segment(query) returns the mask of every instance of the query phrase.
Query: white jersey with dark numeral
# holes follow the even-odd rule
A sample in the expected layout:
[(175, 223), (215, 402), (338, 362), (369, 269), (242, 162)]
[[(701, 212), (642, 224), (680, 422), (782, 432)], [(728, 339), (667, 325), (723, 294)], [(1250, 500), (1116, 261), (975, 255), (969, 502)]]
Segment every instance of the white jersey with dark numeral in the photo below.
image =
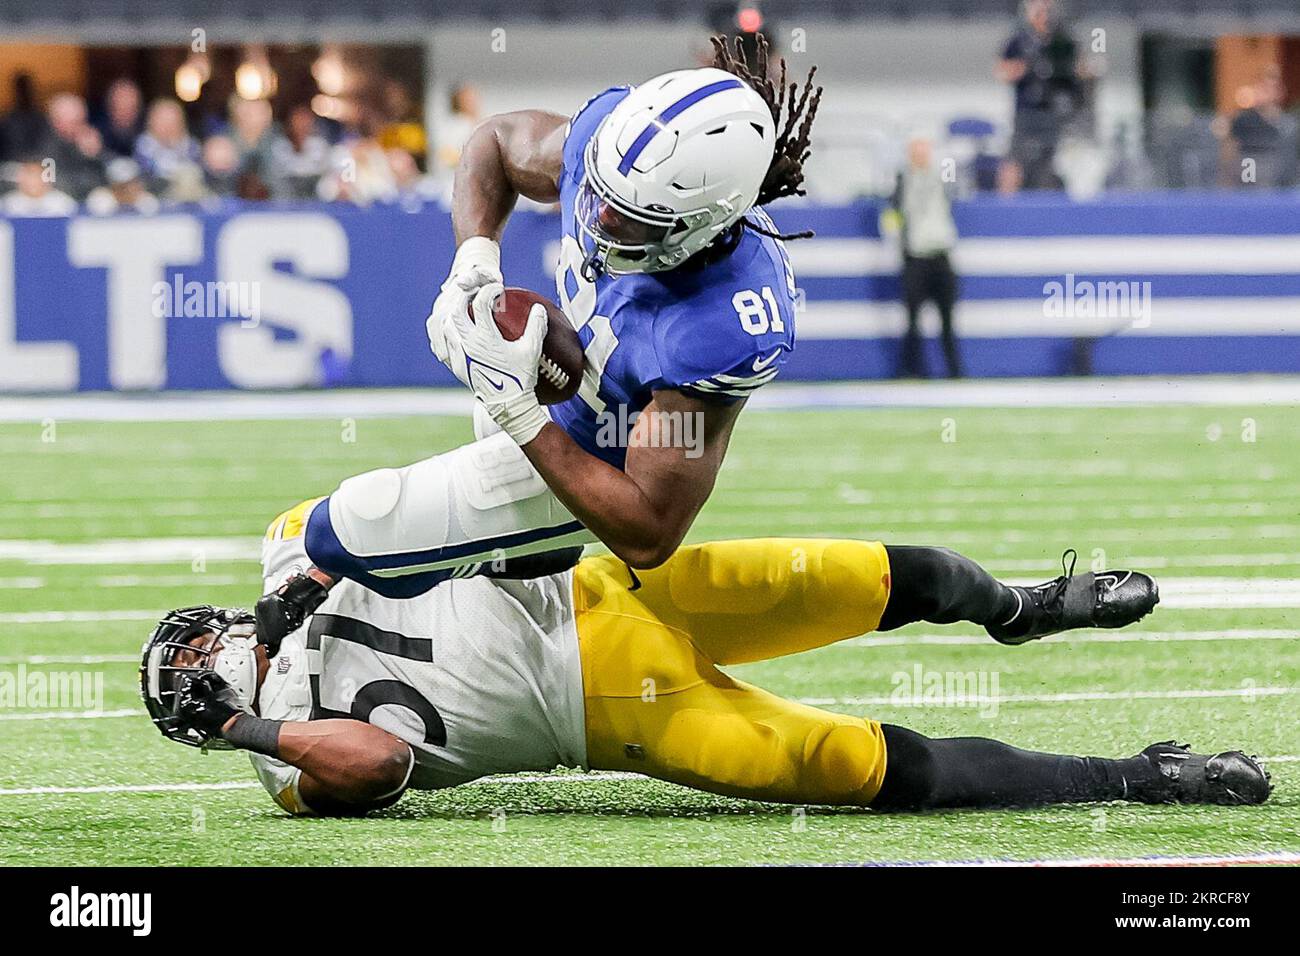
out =
[[(572, 572), (526, 581), (501, 581), (480, 577), (448, 581), (408, 601), (386, 599), (350, 581), (341, 581), (303, 627), (286, 639), (259, 693), (259, 714), (266, 719), (295, 720), (347, 717), (369, 721), (411, 744), (416, 759), (409, 785), (420, 790), (450, 787), (490, 774), (586, 765), (582, 680), (572, 600)], [(264, 585), (268, 592), (308, 564), (300, 535), (278, 538), (274, 524), (263, 547)], [(282, 807), (296, 813), (305, 809), (297, 790), (298, 770), (274, 758), (250, 755), (261, 782)]]

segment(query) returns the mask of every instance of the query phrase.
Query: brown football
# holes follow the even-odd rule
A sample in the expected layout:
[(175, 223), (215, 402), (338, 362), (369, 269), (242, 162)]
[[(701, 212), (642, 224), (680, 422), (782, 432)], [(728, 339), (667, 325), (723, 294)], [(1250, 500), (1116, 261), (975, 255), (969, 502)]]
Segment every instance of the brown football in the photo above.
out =
[(517, 340), (523, 333), (529, 312), (534, 304), (541, 303), (547, 309), (548, 325), (544, 341), (536, 394), (541, 405), (549, 405), (565, 401), (575, 396), (581, 383), (585, 360), (582, 346), (578, 334), (558, 305), (541, 295), (522, 288), (508, 287), (493, 309), (496, 323), (504, 338), (511, 341)]

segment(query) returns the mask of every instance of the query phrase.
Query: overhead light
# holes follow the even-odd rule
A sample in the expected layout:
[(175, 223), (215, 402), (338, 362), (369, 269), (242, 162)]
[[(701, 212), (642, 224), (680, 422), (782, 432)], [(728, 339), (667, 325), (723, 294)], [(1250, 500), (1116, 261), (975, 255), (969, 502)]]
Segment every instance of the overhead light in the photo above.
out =
[(328, 96), (336, 97), (343, 93), (346, 85), (347, 73), (343, 59), (336, 47), (326, 47), (311, 66), (311, 73), (320, 91)]
[(244, 61), (235, 71), (235, 90), (242, 99), (251, 100), (264, 99), (273, 96), (278, 86), (278, 79), (275, 72), (270, 66), (264, 47), (249, 48)]
[(200, 96), (204, 80), (200, 69), (188, 60), (176, 69), (174, 80), (174, 87), (177, 98), (184, 102), (195, 102)]
[(265, 94), (265, 86), (262, 74), (253, 63), (245, 62), (237, 68), (235, 76), (235, 84), (238, 95), (247, 100), (261, 99)]
[(737, 12), (737, 26), (744, 33), (755, 33), (760, 30), (763, 24), (763, 16), (758, 8), (750, 6), (742, 6)]

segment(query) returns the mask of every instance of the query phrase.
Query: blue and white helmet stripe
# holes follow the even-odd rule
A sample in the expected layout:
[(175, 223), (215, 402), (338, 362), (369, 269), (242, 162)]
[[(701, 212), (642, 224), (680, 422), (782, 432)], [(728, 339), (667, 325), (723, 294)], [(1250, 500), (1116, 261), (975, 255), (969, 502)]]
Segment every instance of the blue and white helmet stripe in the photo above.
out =
[[(603, 121), (585, 147), (586, 188), (590, 193), (579, 225), (604, 257), (605, 270), (615, 274), (670, 270), (706, 246), (752, 207), (771, 162), (775, 140), (774, 120), (764, 99), (742, 80), (716, 67), (666, 73), (631, 90)], [(646, 240), (630, 243), (602, 233), (598, 216), (606, 209), (661, 230)]]
[(625, 175), (629, 172), (644, 149), (657, 134), (666, 128), (668, 123), (687, 109), (708, 97), (727, 89), (732, 89), (744, 86), (739, 79), (733, 79), (716, 81), (685, 95), (665, 109), (649, 123), (634, 141), (619, 163), (618, 171)]

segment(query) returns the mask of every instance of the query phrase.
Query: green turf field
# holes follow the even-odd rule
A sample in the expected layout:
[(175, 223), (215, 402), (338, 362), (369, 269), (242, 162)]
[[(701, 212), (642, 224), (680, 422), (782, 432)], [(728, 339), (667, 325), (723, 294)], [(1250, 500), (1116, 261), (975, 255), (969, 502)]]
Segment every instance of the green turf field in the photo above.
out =
[[(1300, 673), (1300, 410), (1293, 407), (1178, 408), (751, 411), (744, 415), (717, 490), (694, 528), (693, 540), (777, 534), (852, 536), (957, 547), (1004, 576), (1038, 580), (1055, 575), (1063, 548), (1078, 547), (1083, 568), (1101, 548), (1109, 565), (1142, 567), (1168, 580), (1167, 602), (1137, 628), (1144, 640), (1053, 640), (1016, 649), (977, 639), (976, 628), (915, 626), (875, 643), (868, 638), (735, 671), (775, 692), (905, 724), (930, 735), (980, 734), (1035, 748), (1122, 756), (1170, 736), (1207, 748), (1239, 747), (1269, 757), (1277, 792), (1264, 807), (1221, 809), (1105, 805), (1046, 810), (893, 816), (745, 803), (639, 779), (572, 776), (486, 781), (446, 793), (409, 795), (389, 812), (358, 821), (290, 820), (257, 788), (242, 754), (201, 754), (162, 740), (139, 709), (135, 659), (153, 611), (200, 602), (250, 605), (258, 593), (256, 541), (273, 515), (302, 498), (327, 493), (347, 474), (426, 456), (470, 437), (462, 419), (167, 423), (49, 422), (0, 426), (0, 679), (56, 672), (103, 680), (102, 716), (83, 716), (53, 702), (11, 701), (0, 708), (0, 862), (12, 864), (389, 864), (711, 864), (1248, 854), (1300, 850), (1300, 736), (1295, 722)], [(888, 698), (917, 666), (926, 674), (972, 674), (997, 682), (998, 705), (952, 701), (923, 706)]]

